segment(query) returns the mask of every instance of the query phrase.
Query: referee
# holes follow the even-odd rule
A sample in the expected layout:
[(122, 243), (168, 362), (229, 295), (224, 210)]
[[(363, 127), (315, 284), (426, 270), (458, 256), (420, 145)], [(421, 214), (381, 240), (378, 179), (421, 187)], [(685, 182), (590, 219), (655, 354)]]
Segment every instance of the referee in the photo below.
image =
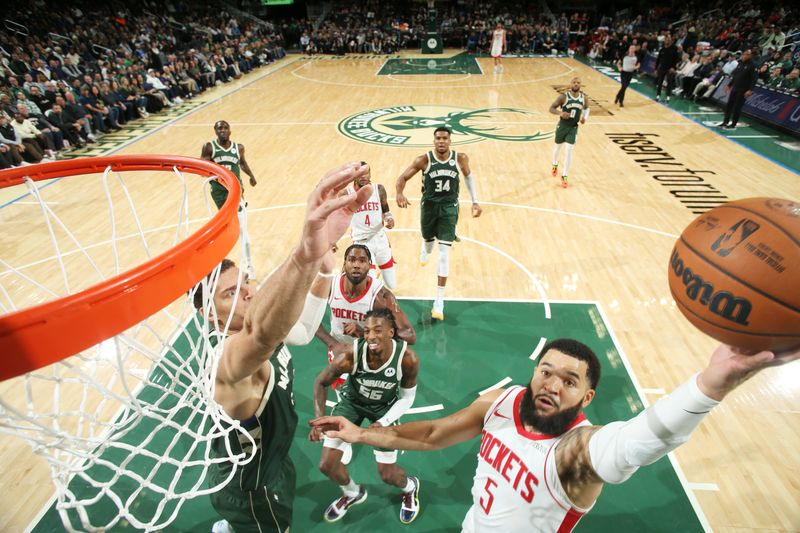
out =
[(640, 66), (636, 53), (636, 49), (635, 45), (631, 45), (628, 49), (627, 54), (617, 61), (617, 67), (621, 75), (621, 87), (615, 98), (614, 104), (618, 103), (620, 107), (624, 107), (624, 99), (626, 90), (630, 83), (635, 72), (639, 70)]

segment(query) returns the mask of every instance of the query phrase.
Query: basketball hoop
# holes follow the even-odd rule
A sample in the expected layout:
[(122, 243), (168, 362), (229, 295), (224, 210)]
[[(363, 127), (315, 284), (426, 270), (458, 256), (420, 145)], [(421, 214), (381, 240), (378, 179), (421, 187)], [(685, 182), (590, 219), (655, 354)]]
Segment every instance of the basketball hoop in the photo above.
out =
[(192, 287), (218, 264), (232, 248), (238, 238), (237, 203), (231, 199), (241, 195), (238, 180), (228, 170), (209, 161), (177, 156), (151, 156), (137, 155), (78, 159), (11, 169), (0, 173), (0, 188), (21, 184), (27, 179), (37, 181), (106, 171), (107, 167), (114, 171), (174, 170), (218, 178), (226, 188), (234, 192), (216, 216), (200, 229), (172, 249), (141, 265), (81, 292), (0, 317), (0, 353), (15, 356), (6, 357), (0, 369), (0, 381), (52, 363), (79, 352), (119, 333), (160, 309)]
[[(14, 223), (24, 218), (28, 235), (46, 234), (53, 251), (41, 251), (42, 257), (31, 261), (29, 254), (0, 258), (0, 317), (0, 432), (22, 438), (49, 462), (58, 498), (57, 508), (67, 530), (105, 531), (121, 521), (146, 531), (162, 530), (171, 523), (185, 500), (219, 490), (228, 480), (206, 487), (206, 475), (211, 464), (229, 460), (235, 467), (249, 461), (253, 455), (229, 450), (227, 458), (210, 455), (211, 442), (233, 431), (250, 438), (213, 400), (214, 378), (219, 360), (219, 347), (209, 339), (217, 334), (185, 295), (194, 286), (202, 287), (203, 308), (214, 314), (213, 295), (219, 275), (219, 264), (239, 240), (239, 182), (231, 172), (209, 161), (161, 154), (73, 159), (0, 171), (0, 188), (24, 185), (34, 201), (11, 204), (6, 210)], [(104, 199), (88, 199), (77, 214), (44, 197), (52, 190), (43, 190), (42, 180), (102, 173), (102, 187), (81, 186), (81, 192), (104, 191), (109, 222), (84, 223)], [(215, 178), (231, 192), (220, 211), (210, 208), (206, 184)], [(157, 209), (135, 205), (153, 198), (145, 192), (156, 183), (164, 191)], [(102, 280), (74, 291), (81, 280), (92, 276)], [(11, 256), (27, 242), (23, 234), (18, 247), (8, 247)], [(194, 220), (189, 216), (197, 204), (205, 206)], [(199, 175), (206, 179), (186, 180), (183, 173)], [(58, 189), (65, 189), (81, 178), (71, 178)], [(97, 242), (100, 236), (110, 230), (110, 240)], [(121, 175), (122, 171), (136, 176), (131, 180)], [(171, 179), (151, 178), (159, 173)]]

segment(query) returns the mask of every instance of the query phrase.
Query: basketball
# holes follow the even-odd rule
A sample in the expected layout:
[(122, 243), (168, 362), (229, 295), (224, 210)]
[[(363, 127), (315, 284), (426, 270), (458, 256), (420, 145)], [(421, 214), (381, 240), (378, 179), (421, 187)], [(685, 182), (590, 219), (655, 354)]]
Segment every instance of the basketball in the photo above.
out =
[(800, 203), (777, 198), (751, 198), (731, 202), (715, 208), (696, 218), (684, 231), (675, 244), (669, 261), (668, 274), (670, 290), (680, 310), (693, 325), (710, 336), (726, 344), (753, 351), (780, 351), (800, 345)]

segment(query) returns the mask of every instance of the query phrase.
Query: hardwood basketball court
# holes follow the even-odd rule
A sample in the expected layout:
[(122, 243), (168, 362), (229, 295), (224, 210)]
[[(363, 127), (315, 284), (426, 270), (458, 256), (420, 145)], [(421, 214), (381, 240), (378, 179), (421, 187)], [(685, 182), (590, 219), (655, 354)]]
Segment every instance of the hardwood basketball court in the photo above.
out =
[[(245, 145), (247, 159), (260, 183), (254, 188), (245, 185), (256, 272), (263, 277), (285, 258), (300, 229), (306, 194), (327, 169), (350, 160), (366, 160), (372, 167), (373, 180), (386, 186), (398, 228), (389, 234), (398, 268), (398, 296), (420, 300), (435, 295), (436, 263), (419, 267), (419, 174), (405, 188), (413, 205), (404, 211), (393, 203), (395, 178), (420, 154), (431, 149), (433, 127), (445, 123), (454, 128), (452, 149), (468, 154), (484, 214), (476, 220), (463, 208), (458, 231), (463, 240), (453, 248), (446, 298), (595, 302), (604, 314), (647, 402), (651, 403), (703, 367), (716, 343), (694, 329), (680, 314), (671, 299), (665, 277), (673, 241), (696, 214), (726, 200), (757, 196), (800, 199), (798, 174), (629, 89), (624, 110), (611, 105), (619, 86), (615, 81), (571, 58), (504, 59), (504, 73), (492, 74), (491, 59), (477, 59), (481, 72), (473, 73), (417, 55), (404, 55), (393, 68), (386, 57), (290, 58), (202, 96), (207, 105), (192, 103), (194, 110), (147, 131), (134, 132), (110, 150), (120, 154), (173, 154), (199, 156), (203, 142), (213, 138), (213, 122), (223, 119), (231, 123), (232, 139)], [(800, 462), (795, 447), (800, 437), (800, 364), (762, 373), (730, 396), (674, 455), (687, 483), (685, 487), (714, 531), (800, 531), (797, 478)], [(47, 465), (18, 440), (1, 437), (2, 493), (17, 495), (0, 503), (0, 530), (19, 531), (32, 522), (53, 493)], [(547, 109), (575, 75), (580, 77), (593, 109), (588, 123), (580, 128), (567, 190), (549, 174), (556, 118)], [(25, 233), (24, 202), (19, 191), (3, 191), (0, 219), (16, 236), (4, 235), (1, 258), (18, 267), (31, 263), (41, 235)], [(89, 227), (105, 225), (102, 209), (88, 209), (101, 188), (98, 176), (76, 183), (70, 177), (46, 187), (48, 201), (69, 205)], [(523, 384), (530, 375), (508, 373), (501, 354), (485, 353), (498, 372), (464, 394), (465, 398), (509, 376)], [(506, 324), (487, 314), (484, 324), (501, 336), (529, 338), (532, 352), (543, 334), (534, 329), (506, 331)], [(155, 181), (135, 193), (147, 199), (156, 218), (172, 190)], [(459, 321), (460, 306), (445, 304), (445, 323)], [(632, 139), (650, 139), (649, 152), (628, 150)], [(553, 335), (569, 331), (569, 317), (559, 329), (559, 313), (552, 312)], [(471, 372), (453, 352), (452, 372)], [(451, 412), (464, 402), (444, 402), (444, 412)], [(422, 351), (421, 388), (425, 387), (425, 355)], [(465, 461), (474, 460), (475, 447), (466, 450)], [(454, 530), (459, 523), (440, 523), (441, 529)], [(620, 513), (646, 513), (622, 505)], [(428, 510), (436, 509), (436, 499), (424, 500)], [(298, 396), (298, 403), (310, 396), (310, 389)], [(299, 373), (305, 359), (295, 358)], [(314, 360), (314, 374), (323, 362)], [(581, 526), (593, 522), (590, 513)]]

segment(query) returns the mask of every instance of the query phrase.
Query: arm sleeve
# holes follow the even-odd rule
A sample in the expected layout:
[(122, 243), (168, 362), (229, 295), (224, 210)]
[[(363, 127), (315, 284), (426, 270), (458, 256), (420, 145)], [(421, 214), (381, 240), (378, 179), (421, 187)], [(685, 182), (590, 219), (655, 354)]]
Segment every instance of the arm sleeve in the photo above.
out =
[(651, 464), (687, 441), (692, 432), (712, 409), (719, 403), (703, 394), (698, 387), (696, 375), (665, 397), (627, 422), (614, 422), (602, 427), (592, 435), (589, 441), (589, 452), (592, 465), (595, 471), (604, 482), (616, 484), (626, 481), (639, 467)]
[(318, 328), (323, 318), (326, 307), (327, 299), (317, 297), (309, 293), (306, 297), (305, 305), (299, 319), (291, 329), (285, 340), (286, 344), (295, 346), (306, 345), (313, 339)]
[(465, 182), (470, 195), (471, 199), (473, 203), (477, 203), (477, 197), (475, 185), (472, 172), (470, 175), (465, 177)]
[(591, 110), (587, 107), (583, 109), (582, 114), (582, 118), (586, 121), (588, 121), (590, 111)]
[(413, 404), (415, 398), (417, 386), (409, 388), (400, 388), (399, 390), (398, 399), (384, 416), (380, 419), (377, 422), (384, 426), (388, 426), (400, 418)]

